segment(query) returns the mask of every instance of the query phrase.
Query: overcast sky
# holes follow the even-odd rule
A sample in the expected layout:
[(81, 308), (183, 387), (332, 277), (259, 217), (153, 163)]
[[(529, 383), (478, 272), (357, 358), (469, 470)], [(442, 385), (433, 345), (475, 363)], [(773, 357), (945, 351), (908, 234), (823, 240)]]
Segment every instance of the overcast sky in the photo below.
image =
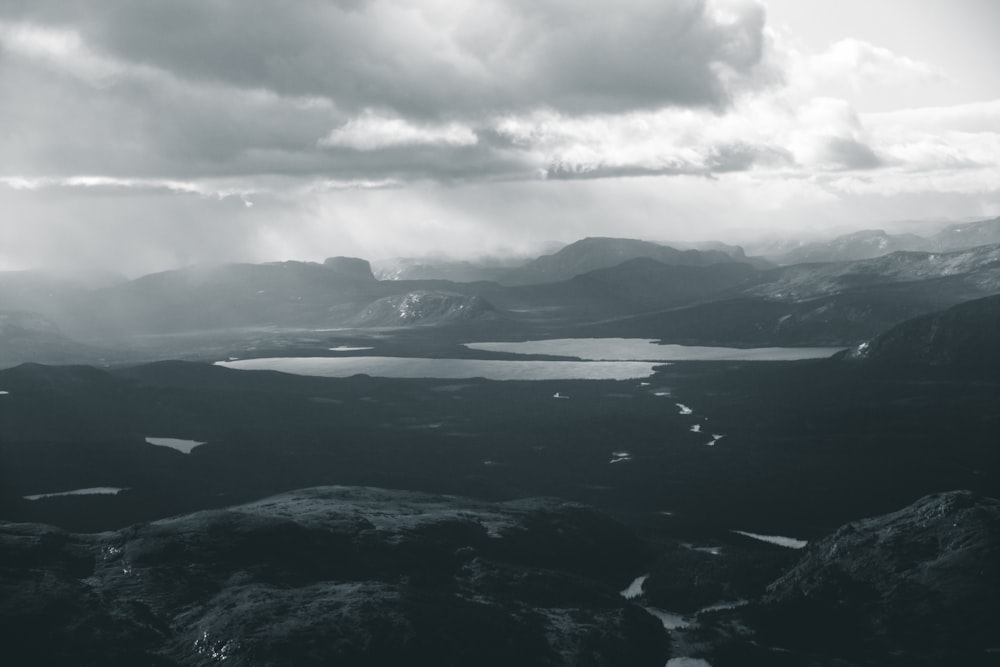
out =
[(590, 235), (628, 236), (659, 240), (742, 240), (769, 233), (830, 233), (902, 221), (1000, 216), (1000, 2), (992, 0), (296, 0), (0, 0), (0, 268), (97, 266), (133, 274), (204, 261), (310, 259), (342, 254), (373, 258), (440, 253), (468, 256), (525, 252)]

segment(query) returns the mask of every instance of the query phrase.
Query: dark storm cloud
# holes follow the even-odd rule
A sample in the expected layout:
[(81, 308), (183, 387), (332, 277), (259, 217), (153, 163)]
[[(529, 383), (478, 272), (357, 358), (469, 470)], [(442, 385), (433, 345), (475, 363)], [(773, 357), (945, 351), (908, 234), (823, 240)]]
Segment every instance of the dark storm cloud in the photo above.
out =
[(173, 0), (169, 2), (33, 0), (7, 2), (1, 12), (9, 19), (74, 28), (91, 44), (116, 58), (168, 70), (186, 79), (251, 88), (264, 88), (286, 96), (322, 96), (332, 100), (343, 110), (356, 111), (369, 107), (387, 107), (407, 115), (436, 117), (533, 108), (542, 105), (572, 113), (619, 110), (666, 105), (723, 106), (730, 95), (727, 82), (751, 78), (762, 56), (764, 11), (756, 4), (739, 5), (731, 16), (720, 16), (700, 0), (605, 2), (578, 3), (565, 0), (486, 0), (475, 3), (409, 2), (398, 0), (280, 2), (276, 0)]
[(604, 2), (577, 3), (566, 0), (486, 0), (476, 3), (372, 0), (279, 2), (275, 0), (174, 0), (167, 2), (124, 0), (9, 0), (0, 6), (0, 123), (17, 131), (0, 137), (0, 176), (59, 178), (79, 175), (190, 180), (244, 176), (292, 175), (307, 178), (380, 178), (447, 181), (530, 176), (544, 170), (544, 160), (528, 146), (503, 146), (492, 124), (505, 114), (553, 108), (567, 115), (617, 112), (665, 106), (723, 108), (735, 89), (755, 85), (762, 71), (763, 9), (754, 3), (737, 4), (724, 16), (704, 0)]

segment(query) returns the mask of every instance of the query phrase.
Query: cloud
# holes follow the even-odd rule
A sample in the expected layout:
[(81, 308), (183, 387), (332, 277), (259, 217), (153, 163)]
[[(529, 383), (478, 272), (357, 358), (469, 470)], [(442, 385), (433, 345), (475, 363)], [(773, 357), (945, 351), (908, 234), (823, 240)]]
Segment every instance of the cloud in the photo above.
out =
[(319, 141), (320, 146), (335, 147), (345, 147), (363, 151), (377, 150), (389, 147), (425, 145), (466, 146), (475, 145), (478, 141), (476, 134), (467, 126), (459, 123), (435, 124), (416, 124), (401, 118), (380, 116), (368, 109), (363, 115), (350, 120), (342, 126), (335, 129)]
[(824, 52), (809, 57), (805, 65), (815, 87), (824, 87), (835, 81), (845, 81), (855, 90), (868, 86), (887, 86), (896, 87), (924, 85), (943, 81), (947, 78), (943, 72), (927, 64), (857, 39), (847, 38), (834, 43)]
[(846, 39), (814, 54), (768, 26), (762, 4), (748, 0), (485, 0), (475, 3), (441, 0), (176, 0), (170, 2), (6, 0), (0, 3), (0, 236), (0, 263), (28, 265), (50, 258), (155, 268), (211, 259), (263, 259), (330, 254), (397, 254), (446, 248), (470, 252), (491, 245), (524, 253), (548, 240), (609, 233), (674, 238), (694, 219), (699, 237), (729, 226), (796, 224), (860, 218), (859, 200), (888, 215), (919, 216), (934, 192), (946, 197), (960, 216), (992, 208), (1000, 196), (1000, 102), (876, 114), (858, 113), (854, 103), (865, 91), (931, 85), (942, 76), (933, 66), (860, 40)]
[(762, 57), (764, 9), (754, 2), (735, 3), (724, 13), (704, 0), (627, 0), (578, 3), (565, 0), (483, 0), (474, 5), (440, 0), (375, 0), (344, 2), (305, 0), (299, 2), (216, 0), (176, 0), (166, 3), (137, 3), (126, 0), (80, 3), (57, 0), (13, 1), (4, 4), (9, 16), (35, 25), (74, 25), (84, 40), (116, 60), (163, 69), (185, 79), (245, 88), (264, 88), (283, 96), (315, 96), (333, 99), (340, 108), (355, 114), (369, 107), (387, 108), (404, 115), (435, 117), (545, 106), (574, 113), (667, 105), (724, 106), (729, 98), (728, 85), (753, 77)]

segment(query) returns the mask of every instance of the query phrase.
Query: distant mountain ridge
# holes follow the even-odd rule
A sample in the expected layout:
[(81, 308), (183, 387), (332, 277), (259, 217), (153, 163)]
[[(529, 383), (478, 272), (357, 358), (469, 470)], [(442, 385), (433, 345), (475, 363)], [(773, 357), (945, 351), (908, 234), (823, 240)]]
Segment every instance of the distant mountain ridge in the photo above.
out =
[(870, 259), (901, 251), (951, 252), (1000, 243), (1000, 217), (986, 220), (950, 225), (929, 236), (906, 233), (893, 234), (881, 229), (863, 230), (842, 235), (826, 240), (807, 243), (791, 249), (768, 255), (766, 257), (783, 266), (810, 262), (834, 262)]
[(627, 261), (639, 258), (652, 259), (667, 265), (700, 266), (735, 262), (734, 258), (727, 253), (717, 250), (681, 250), (651, 242), (624, 238), (589, 237), (566, 246), (553, 254), (541, 256), (510, 272), (500, 280), (503, 284), (520, 285), (559, 282), (594, 270), (613, 267)]

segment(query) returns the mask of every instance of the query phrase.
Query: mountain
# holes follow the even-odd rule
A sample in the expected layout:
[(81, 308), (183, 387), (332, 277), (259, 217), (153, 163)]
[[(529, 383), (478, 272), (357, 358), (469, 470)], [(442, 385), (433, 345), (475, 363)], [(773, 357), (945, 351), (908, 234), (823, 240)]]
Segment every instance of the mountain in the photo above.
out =
[(75, 328), (98, 335), (102, 330), (150, 333), (164, 333), (252, 326), (299, 326), (326, 325), (344, 320), (373, 299), (382, 296), (367, 261), (335, 257), (324, 264), (291, 261), (260, 264), (229, 264), (217, 266), (199, 266), (153, 274), (119, 285), (95, 291), (79, 300), (70, 316)]
[(947, 253), (913, 252), (897, 252), (866, 260), (786, 266), (762, 274), (760, 284), (747, 290), (745, 294), (789, 301), (797, 301), (882, 284), (913, 282), (937, 278), (962, 276), (968, 286), (970, 294), (981, 296), (1000, 291), (1000, 244)]
[(887, 362), (973, 368), (1000, 368), (1000, 294), (960, 304), (942, 312), (925, 315), (899, 324), (883, 334), (861, 345), (849, 354), (849, 358)]
[(612, 267), (635, 258), (647, 258), (671, 265), (702, 266), (723, 263), (730, 263), (735, 260), (726, 253), (716, 250), (678, 250), (674, 248), (640, 240), (617, 238), (589, 237), (566, 246), (553, 254), (541, 256), (506, 274), (500, 282), (510, 285), (540, 284), (568, 280), (577, 275), (598, 269)]
[(323, 487), (297, 491), (226, 509), (185, 515), (105, 533), (73, 534), (42, 525), (0, 523), (0, 627), (4, 627), (5, 655), (10, 664), (32, 664), (196, 666), (224, 662), (239, 665), (464, 665), (548, 667), (575, 665), (663, 666), (669, 656), (669, 638), (660, 621), (617, 593), (646, 556), (644, 545), (623, 525), (587, 507), (554, 500), (528, 499), (492, 504), (455, 497), (356, 487)]
[(566, 284), (594, 298), (603, 298), (617, 302), (632, 304), (633, 308), (663, 307), (690, 303), (719, 295), (725, 292), (757, 281), (759, 273), (749, 263), (721, 263), (708, 266), (671, 265), (649, 258), (641, 257), (626, 261), (614, 267), (598, 269), (575, 276)]

